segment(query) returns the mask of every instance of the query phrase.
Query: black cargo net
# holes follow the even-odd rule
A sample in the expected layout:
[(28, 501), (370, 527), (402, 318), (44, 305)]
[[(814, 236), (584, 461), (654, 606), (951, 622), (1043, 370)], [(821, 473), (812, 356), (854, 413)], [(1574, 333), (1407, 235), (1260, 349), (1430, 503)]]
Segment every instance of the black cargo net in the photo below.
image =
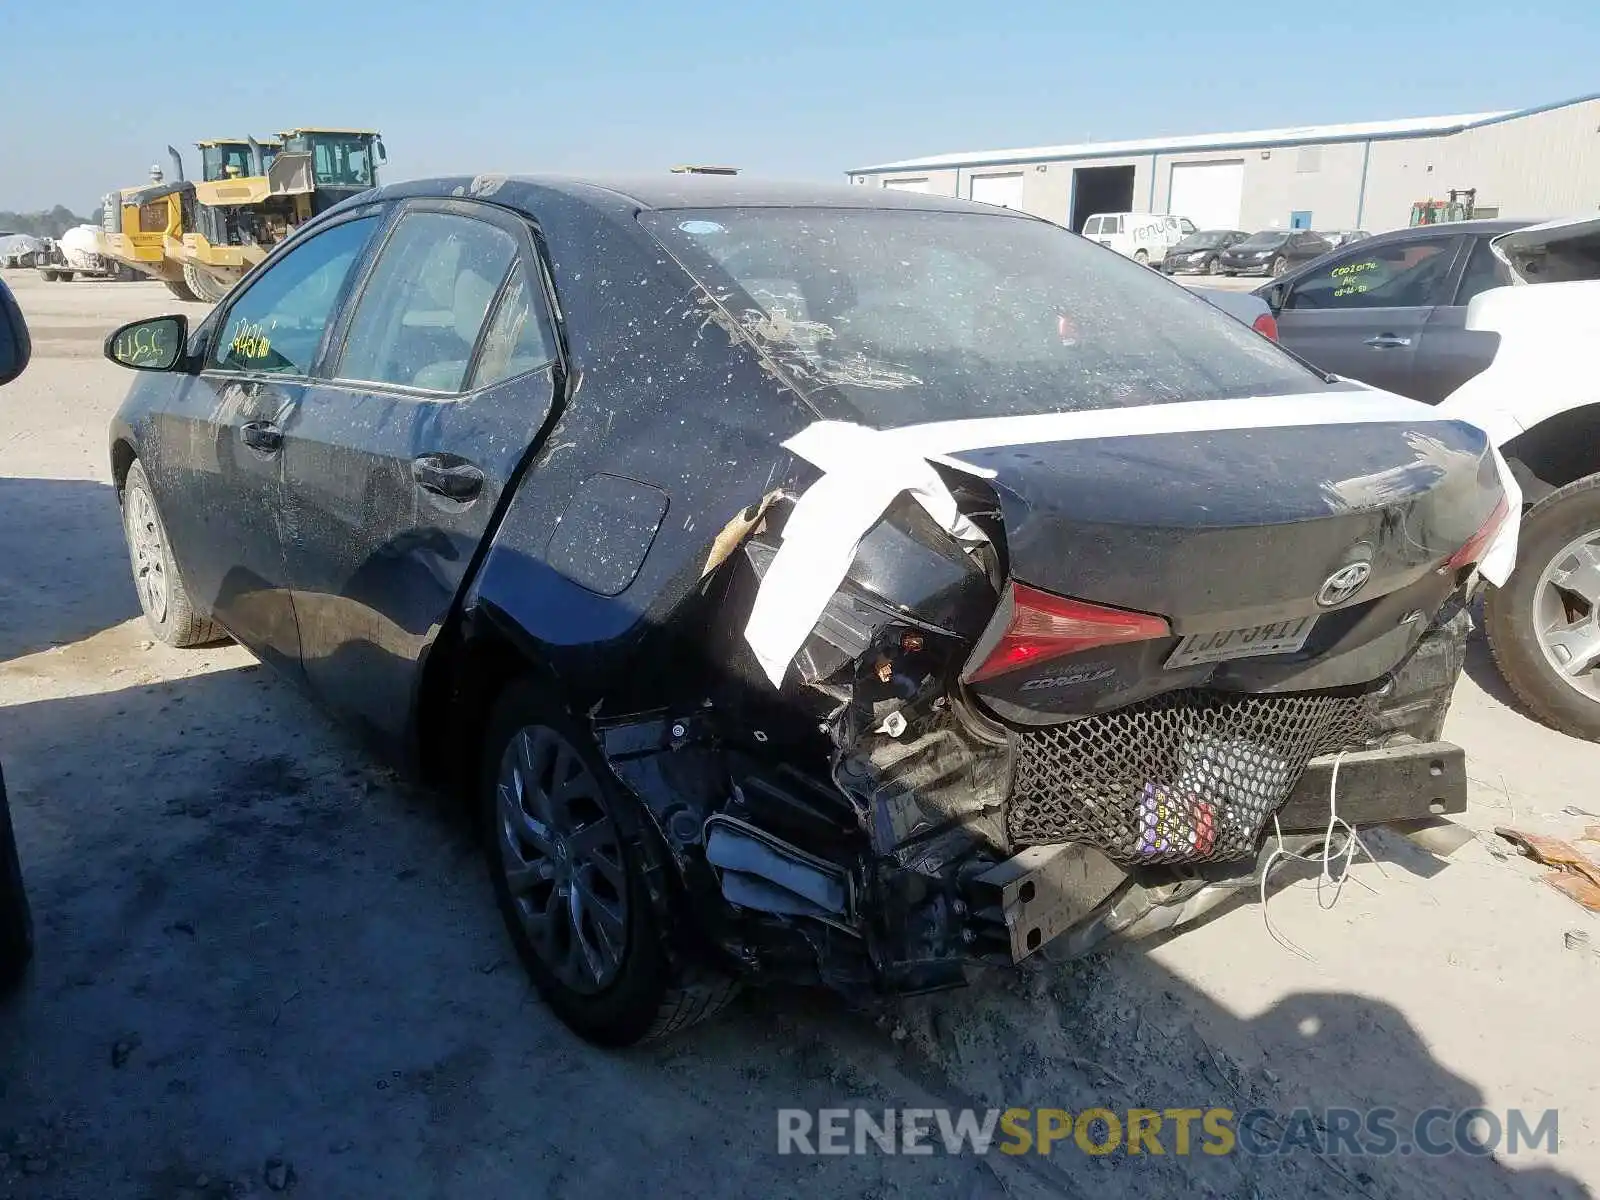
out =
[(1018, 762), (1008, 817), (1008, 833), (1020, 846), (1079, 840), (1097, 846), (1118, 861), (1135, 865), (1233, 859), (1253, 854), (1264, 826), (1289, 795), (1311, 757), (1364, 745), (1370, 710), (1367, 698), (1320, 693), (1246, 697), (1187, 689), (1063, 725), (1014, 731)]

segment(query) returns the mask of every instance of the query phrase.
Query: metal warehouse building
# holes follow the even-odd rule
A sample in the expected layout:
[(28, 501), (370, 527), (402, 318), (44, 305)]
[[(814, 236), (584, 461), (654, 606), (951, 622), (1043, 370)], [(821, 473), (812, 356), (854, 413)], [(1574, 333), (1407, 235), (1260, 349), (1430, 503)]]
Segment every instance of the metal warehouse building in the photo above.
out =
[(1539, 218), (1591, 213), (1600, 208), (1600, 94), (1522, 110), (1366, 123), (938, 155), (862, 168), (849, 173), (853, 183), (966, 197), (1028, 211), (1081, 230), (1088, 217), (1098, 212), (1148, 211), (1187, 216), (1203, 228), (1390, 229), (1408, 225), (1414, 203), (1444, 199), (1452, 189), (1474, 189), (1477, 215)]

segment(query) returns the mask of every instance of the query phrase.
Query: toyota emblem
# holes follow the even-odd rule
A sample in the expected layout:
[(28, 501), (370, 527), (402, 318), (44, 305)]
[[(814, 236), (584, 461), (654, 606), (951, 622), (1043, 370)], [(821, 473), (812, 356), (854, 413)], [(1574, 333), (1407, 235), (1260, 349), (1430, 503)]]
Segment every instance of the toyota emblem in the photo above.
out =
[(1371, 564), (1364, 562), (1355, 562), (1340, 568), (1324, 581), (1316, 596), (1316, 602), (1323, 607), (1334, 607), (1351, 599), (1366, 585), (1372, 574)]

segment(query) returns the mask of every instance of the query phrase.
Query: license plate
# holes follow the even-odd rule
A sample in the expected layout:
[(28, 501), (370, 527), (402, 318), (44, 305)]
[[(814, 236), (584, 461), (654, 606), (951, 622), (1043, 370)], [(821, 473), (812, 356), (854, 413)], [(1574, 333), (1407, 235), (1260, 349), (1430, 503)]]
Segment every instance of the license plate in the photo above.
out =
[(1187, 635), (1166, 660), (1165, 667), (1171, 669), (1226, 660), (1286, 653), (1298, 650), (1303, 646), (1317, 617), (1313, 615), (1298, 619), (1243, 628)]

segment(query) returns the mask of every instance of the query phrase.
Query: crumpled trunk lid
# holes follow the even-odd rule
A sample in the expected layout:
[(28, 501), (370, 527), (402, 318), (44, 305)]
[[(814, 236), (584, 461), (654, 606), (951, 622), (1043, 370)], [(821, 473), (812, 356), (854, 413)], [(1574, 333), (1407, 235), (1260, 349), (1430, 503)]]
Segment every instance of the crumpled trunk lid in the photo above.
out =
[[(1482, 528), (1501, 498), (1497, 469), (1483, 433), (1464, 424), (1431, 423), (1426, 430), (1395, 424), (1234, 430), (1054, 443), (963, 452), (957, 458), (989, 473), (1002, 515), (1009, 579), (1049, 594), (1166, 619), (1172, 636), (1090, 649), (969, 683), (973, 692), (1008, 723), (1041, 724), (1112, 708), (1177, 688), (1201, 686), (1242, 693), (1358, 686), (1379, 678), (1402, 660), (1458, 580), (1441, 567)], [(970, 682), (1003, 613), (978, 643), (965, 673)], [(1329, 582), (1352, 566), (1363, 577), (1352, 591)], [(1262, 650), (1300, 640), (1293, 649), (1264, 654)]]

